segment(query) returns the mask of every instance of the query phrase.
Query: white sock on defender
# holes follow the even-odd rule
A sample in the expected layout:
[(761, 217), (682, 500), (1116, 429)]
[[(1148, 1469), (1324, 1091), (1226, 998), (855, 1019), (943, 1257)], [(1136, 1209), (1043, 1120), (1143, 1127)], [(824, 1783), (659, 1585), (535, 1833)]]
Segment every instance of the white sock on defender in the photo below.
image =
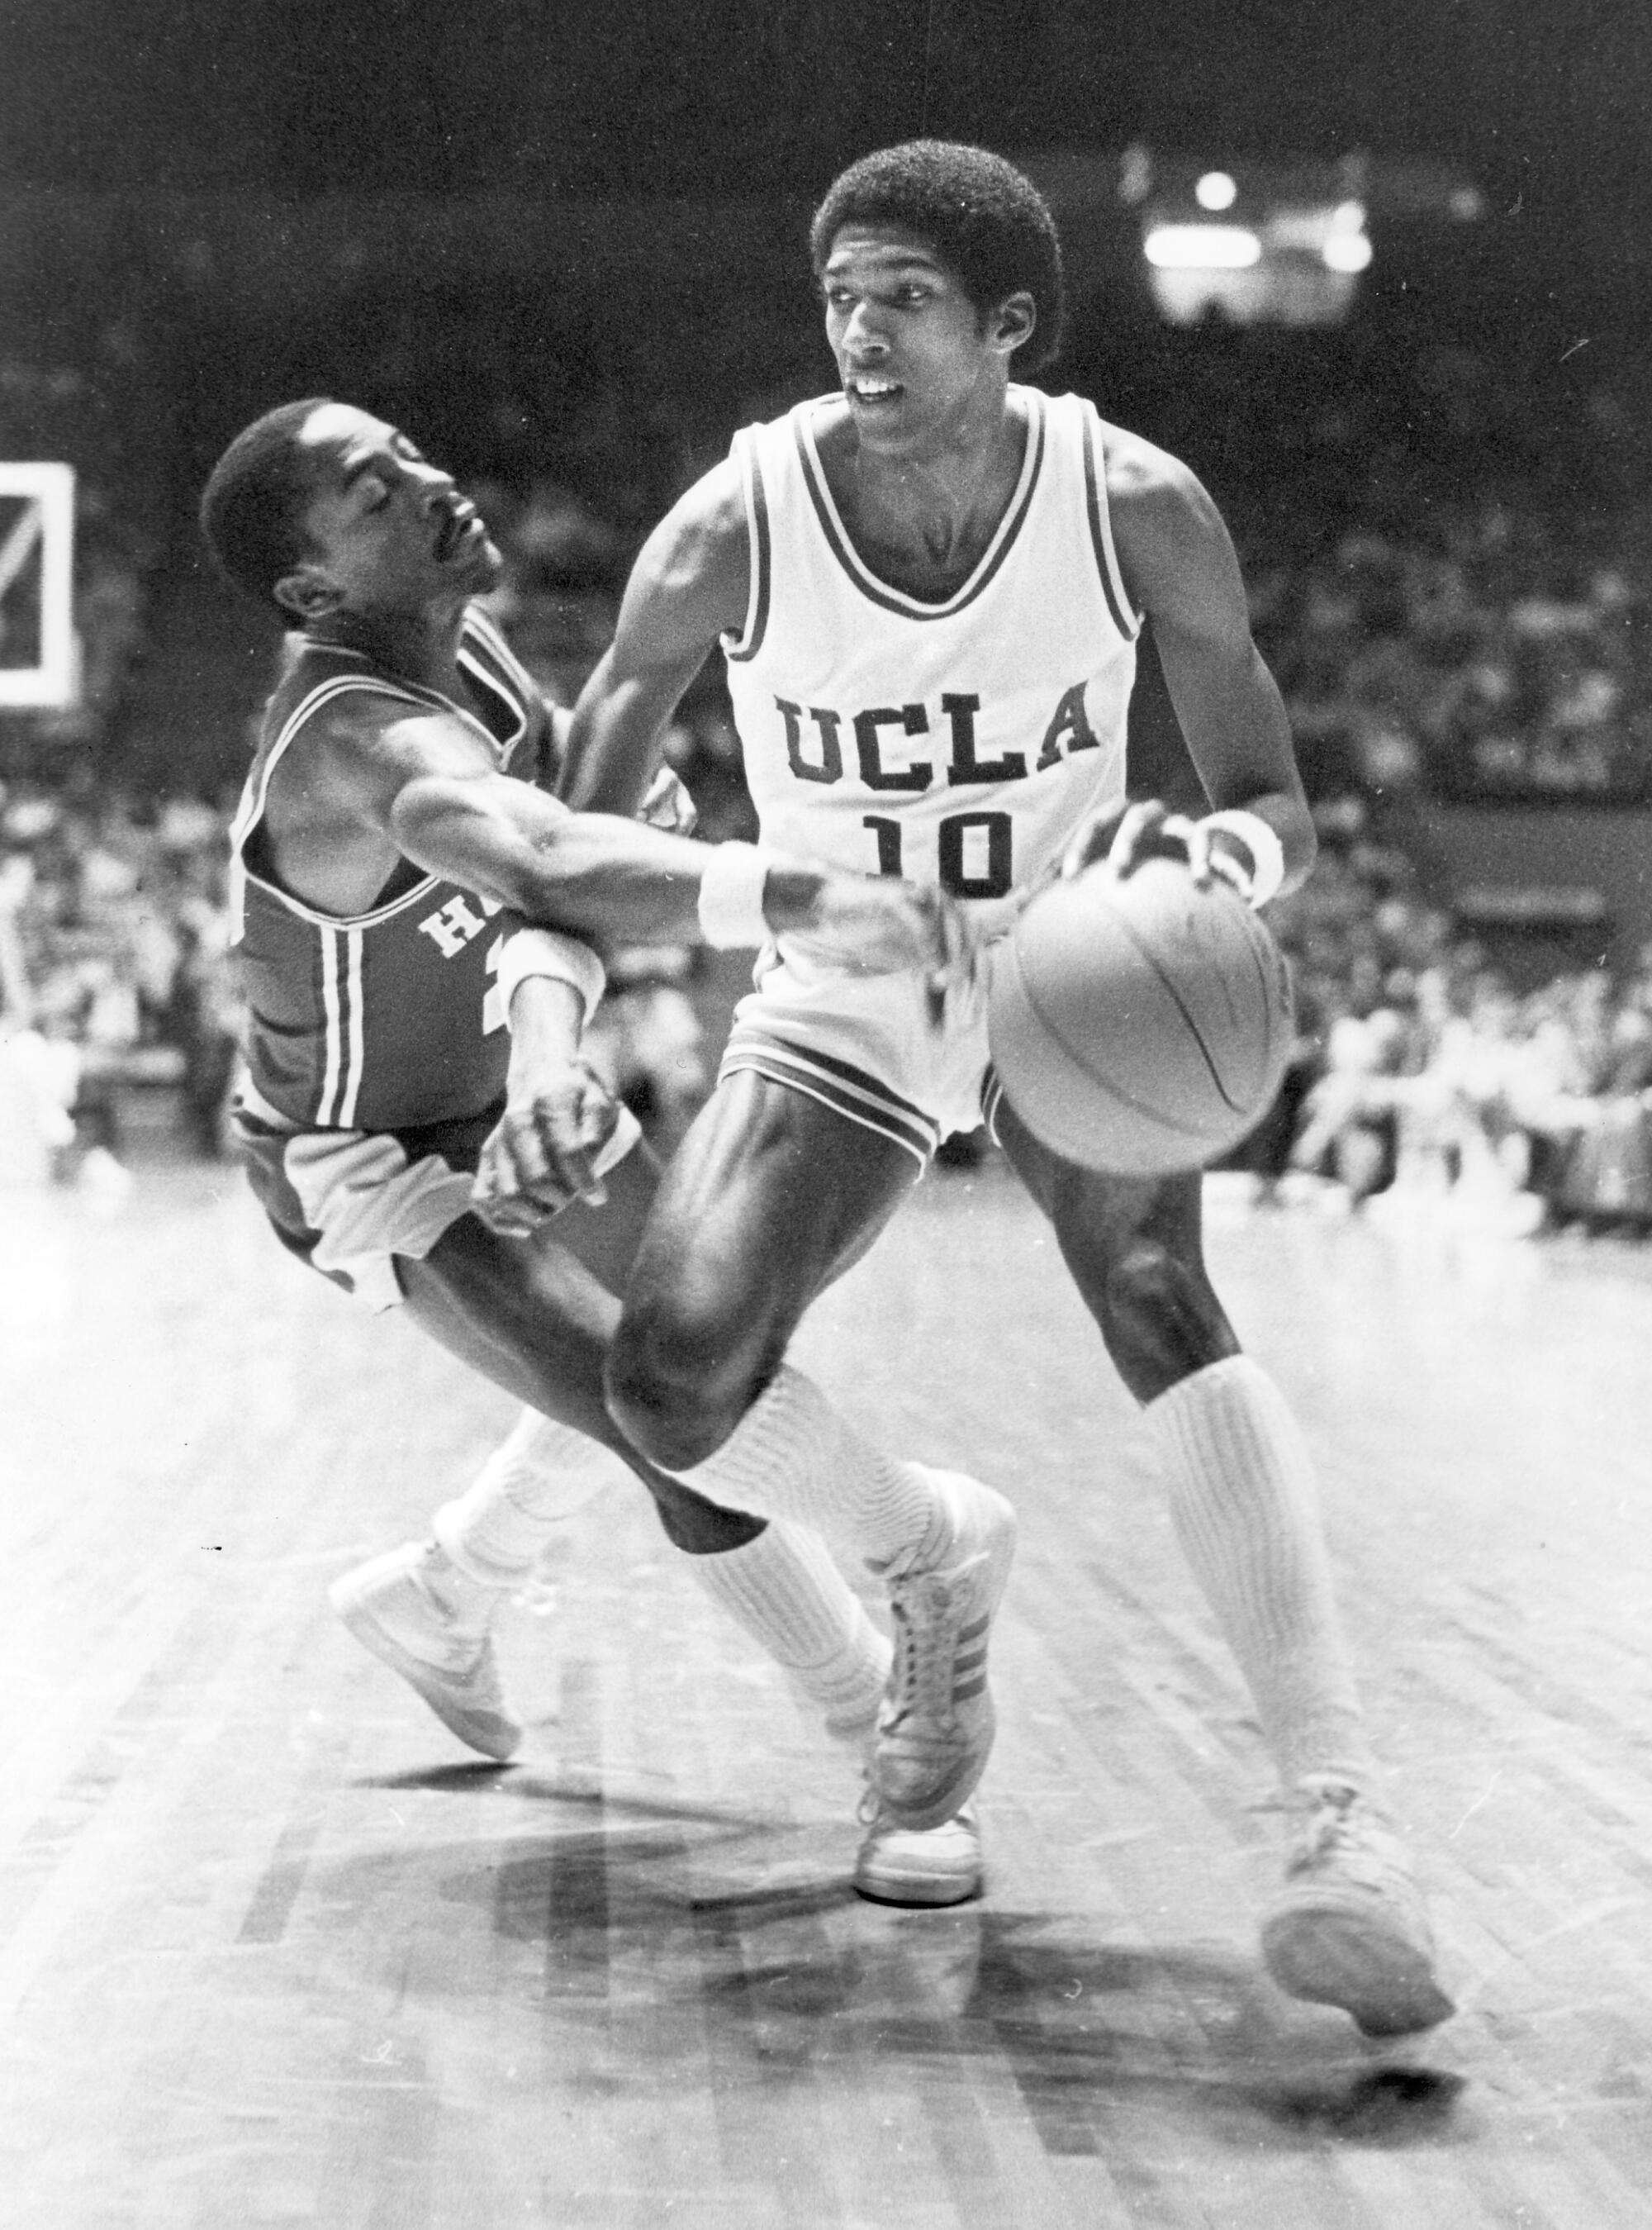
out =
[(510, 1588), (526, 1577), (554, 1533), (606, 1487), (629, 1474), (618, 1457), (589, 1437), (531, 1408), (524, 1408), (514, 1429), (487, 1460), (472, 1486), (434, 1512), (433, 1529), (436, 1540), (461, 1576), (492, 1589)]
[(890, 1665), (891, 1644), (877, 1630), (820, 1537), (785, 1521), (771, 1520), (760, 1536), (730, 1551), (689, 1556), (687, 1566), (704, 1589), (784, 1669), (791, 1684), (805, 1700), (823, 1713), (828, 1732), (843, 1743), (861, 1743), (871, 1735)]
[(1249, 1357), (1237, 1355), (1192, 1375), (1147, 1406), (1143, 1415), (1171, 1479), (1171, 1511), (1180, 1540), (1252, 1693), (1266, 1742), (1288, 1786), (1305, 1772), (1334, 1772), (1373, 1788), (1376, 1776), (1334, 1595), (1312, 1456), (1283, 1397), (1269, 1376)]
[(674, 1475), (710, 1500), (768, 1518), (785, 1518), (843, 1543), (846, 1548), (882, 1570), (929, 1545), (930, 1526), (947, 1524), (945, 1506), (916, 1466), (897, 1463), (859, 1437), (807, 1376), (783, 1364), (774, 1380), (712, 1457)]

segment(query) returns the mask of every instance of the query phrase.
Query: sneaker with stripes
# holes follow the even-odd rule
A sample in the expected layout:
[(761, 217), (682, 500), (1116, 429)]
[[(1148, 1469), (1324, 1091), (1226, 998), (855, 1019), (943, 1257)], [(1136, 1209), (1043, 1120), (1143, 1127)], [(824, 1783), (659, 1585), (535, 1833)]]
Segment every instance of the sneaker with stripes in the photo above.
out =
[(1006, 1582), (1014, 1551), (1015, 1517), (1006, 1498), (965, 1475), (914, 1466), (931, 1486), (940, 1505), (942, 1546), (886, 1574), (894, 1629), (894, 1660), (878, 1719), (871, 1778), (882, 1812), (891, 1826), (913, 1833), (934, 1829), (955, 1817), (978, 1783), (990, 1752), (996, 1724), (986, 1666), (991, 1625)]

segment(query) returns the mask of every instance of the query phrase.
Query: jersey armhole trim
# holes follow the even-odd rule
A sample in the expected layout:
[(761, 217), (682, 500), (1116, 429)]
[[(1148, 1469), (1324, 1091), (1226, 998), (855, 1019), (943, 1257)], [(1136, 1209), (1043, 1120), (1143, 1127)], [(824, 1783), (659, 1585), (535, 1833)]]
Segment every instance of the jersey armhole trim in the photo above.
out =
[[(393, 900), (357, 916), (329, 915), (312, 906), (247, 866), (242, 853), (236, 854), (246, 886), (256, 888), (280, 904), (291, 917), (319, 931), (341, 932), (376, 928), (403, 913), (453, 879), (429, 871), (423, 873), (418, 881)], [(462, 892), (465, 886), (453, 884), (454, 888)]]
[[(492, 671), (473, 643), (462, 643), (458, 654), (460, 665), (468, 671), (473, 683), (479, 684), (514, 718), (516, 725), (511, 733), (504, 740), (492, 735), (485, 720), (478, 723), (488, 735), (498, 767), (507, 769), (528, 732), (531, 714), (531, 704), (524, 698), (519, 683), (507, 667), (499, 672)], [(460, 707), (460, 711), (470, 718), (469, 707)]]
[(1092, 407), (1084, 411), (1083, 454), (1087, 516), (1097, 571), (1111, 617), (1126, 639), (1134, 641), (1141, 632), (1144, 615), (1133, 611), (1118, 563), (1105, 494), (1103, 454), (1099, 418)]
[(516, 718), (516, 729), (505, 742), (492, 737), (500, 766), (507, 767), (529, 732), (536, 704), (543, 703), (543, 693), (491, 616), (473, 603), (466, 609), (459, 654), (460, 661)]
[[(285, 719), (258, 772), (256, 783), (249, 783), (230, 827), (229, 835), (234, 860), (244, 868), (244, 848), (264, 816), (270, 784), (280, 761), (312, 714), (331, 699), (348, 693), (380, 686), (363, 677), (345, 675), (328, 678), (305, 693)], [(382, 692), (415, 703), (409, 694), (391, 688)], [(265, 885), (280, 895), (277, 886)]]
[(762, 647), (768, 617), (771, 583), (771, 541), (766, 496), (755, 435), (751, 429), (742, 429), (736, 437), (736, 449), (741, 467), (748, 537), (750, 579), (746, 617), (739, 635), (725, 635), (722, 641), (726, 659), (744, 663), (755, 658)]
[(466, 607), (461, 634), (461, 647), (468, 650), (472, 647), (464, 641), (465, 636), (472, 635), (487, 648), (519, 687), (531, 681), (498, 624), (483, 608), (473, 603)]
[(269, 786), (278, 764), (315, 712), (337, 697), (357, 691), (387, 695), (424, 710), (427, 701), (410, 691), (365, 676), (331, 676), (305, 693), (284, 720), (260, 770), (258, 783), (245, 797), (231, 825), (231, 944), (239, 944), (244, 938), (246, 889), (252, 885), (275, 900), (291, 915), (322, 931), (342, 931), (375, 926), (417, 903), (445, 879), (431, 871), (391, 903), (352, 918), (322, 912), (248, 867), (245, 848), (263, 819)]

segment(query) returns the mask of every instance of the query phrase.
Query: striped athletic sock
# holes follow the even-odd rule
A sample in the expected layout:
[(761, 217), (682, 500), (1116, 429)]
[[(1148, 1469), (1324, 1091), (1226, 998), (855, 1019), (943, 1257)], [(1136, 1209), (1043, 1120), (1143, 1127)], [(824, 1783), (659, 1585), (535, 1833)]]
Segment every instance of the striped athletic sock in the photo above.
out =
[(787, 1518), (834, 1540), (884, 1573), (929, 1553), (943, 1536), (948, 1519), (945, 1504), (916, 1466), (896, 1463), (861, 1438), (804, 1374), (785, 1364), (715, 1454), (675, 1476), (708, 1499), (763, 1517)]
[(839, 1741), (858, 1745), (870, 1737), (890, 1662), (890, 1644), (877, 1629), (819, 1537), (784, 1521), (769, 1521), (762, 1535), (730, 1551), (689, 1557), (687, 1565), (700, 1585), (782, 1667), (799, 1696), (823, 1713), (827, 1731)]
[(433, 1529), (436, 1540), (459, 1573), (485, 1588), (507, 1589), (525, 1579), (554, 1533), (607, 1486), (629, 1475), (618, 1457), (586, 1435), (531, 1408), (524, 1408), (515, 1428), (487, 1460), (470, 1488), (434, 1512)]
[(1184, 1550), (1250, 1687), (1267, 1744), (1288, 1787), (1307, 1772), (1336, 1774), (1361, 1786), (1374, 1787), (1375, 1772), (1332, 1587), (1313, 1463), (1302, 1435), (1276, 1385), (1250, 1357), (1237, 1355), (1192, 1375), (1147, 1406), (1143, 1416), (1170, 1477), (1172, 1516)]

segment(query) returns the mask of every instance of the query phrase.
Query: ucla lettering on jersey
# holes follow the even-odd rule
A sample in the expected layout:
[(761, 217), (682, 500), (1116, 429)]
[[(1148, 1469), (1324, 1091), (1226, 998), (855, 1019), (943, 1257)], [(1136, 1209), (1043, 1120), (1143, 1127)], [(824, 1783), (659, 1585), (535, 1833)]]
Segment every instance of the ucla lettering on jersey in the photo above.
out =
[(1088, 401), (1012, 387), (1028, 429), (1020, 478), (1001, 522), (970, 577), (946, 600), (928, 603), (880, 581), (854, 551), (832, 496), (815, 442), (814, 424), (832, 397), (801, 403), (781, 419), (741, 430), (734, 445), (745, 492), (752, 583), (744, 626), (723, 641), (749, 783), (767, 841), (859, 872), (898, 874), (973, 899), (995, 899), (1038, 878), (1085, 813), (1123, 798), (1126, 718), (1140, 625), (1120, 574), (1107, 508), (1102, 425)]
[(248, 1009), (246, 1050), (252, 1085), (263, 1101), (290, 1120), (311, 1127), (392, 1131), (478, 1115), (503, 1093), (510, 1046), (495, 980), (502, 935), (494, 903), (405, 861), (368, 913), (346, 918), (328, 916), (283, 890), (263, 868), (259, 842), (271, 777), (318, 711), (343, 696), (364, 692), (419, 708), (458, 711), (487, 741), (501, 770), (532, 781), (549, 778), (555, 754), (550, 718), (539, 692), (487, 616), (473, 608), (466, 618), (459, 662), (485, 714), (378, 670), (361, 654), (305, 642), (270, 700), (232, 832), (232, 932)]

